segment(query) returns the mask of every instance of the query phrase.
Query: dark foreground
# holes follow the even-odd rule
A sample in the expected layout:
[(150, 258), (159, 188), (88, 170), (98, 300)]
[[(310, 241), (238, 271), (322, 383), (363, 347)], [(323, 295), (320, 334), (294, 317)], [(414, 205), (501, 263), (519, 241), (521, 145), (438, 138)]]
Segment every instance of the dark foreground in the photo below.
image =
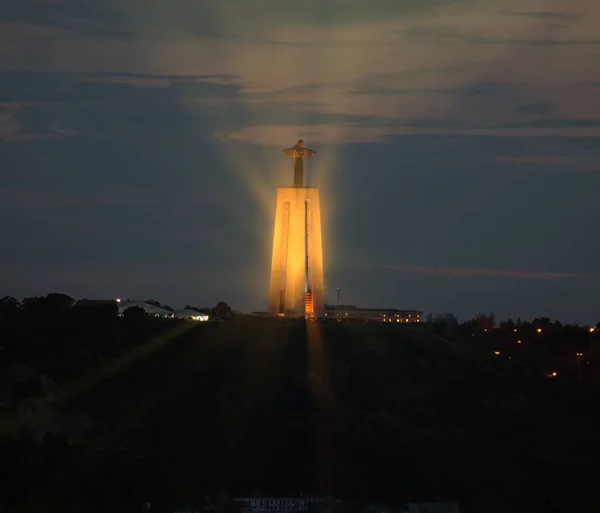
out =
[(233, 495), (249, 494), (258, 487), (273, 495), (296, 494), (301, 491), (335, 495), (347, 501), (400, 504), (409, 499), (456, 499), (464, 512), (596, 511), (600, 500), (600, 423), (595, 419), (599, 395), (593, 388), (546, 378), (528, 367), (435, 335), (424, 326), (325, 324), (237, 317), (224, 322), (202, 324), (144, 319), (79, 320), (9, 328), (10, 341), (2, 361), (2, 394), (0, 510), (24, 512), (139, 512), (144, 501), (153, 501), (153, 511), (172, 511), (183, 505), (203, 505), (206, 495), (226, 490)]

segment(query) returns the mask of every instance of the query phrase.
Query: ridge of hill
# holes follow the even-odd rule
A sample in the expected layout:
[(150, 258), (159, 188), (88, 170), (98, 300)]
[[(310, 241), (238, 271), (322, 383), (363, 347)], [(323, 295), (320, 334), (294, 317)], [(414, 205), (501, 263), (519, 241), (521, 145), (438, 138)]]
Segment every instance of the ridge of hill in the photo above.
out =
[(201, 504), (205, 495), (225, 488), (233, 494), (246, 494), (258, 487), (277, 495), (310, 490), (346, 499), (398, 503), (411, 498), (451, 498), (460, 501), (462, 511), (539, 512), (548, 497), (568, 505), (568, 511), (587, 511), (585, 505), (600, 503), (598, 422), (590, 405), (597, 401), (598, 391), (547, 379), (517, 362), (495, 358), (469, 345), (434, 334), (424, 326), (371, 325), (236, 317), (224, 322), (202, 324), (148, 319), (134, 323), (114, 318), (85, 327), (66, 321), (24, 333), (4, 366), (1, 458), (13, 471), (1, 480), (6, 511), (72, 510), (73, 504), (85, 505), (89, 511), (133, 511), (148, 499), (169, 511), (178, 504)]

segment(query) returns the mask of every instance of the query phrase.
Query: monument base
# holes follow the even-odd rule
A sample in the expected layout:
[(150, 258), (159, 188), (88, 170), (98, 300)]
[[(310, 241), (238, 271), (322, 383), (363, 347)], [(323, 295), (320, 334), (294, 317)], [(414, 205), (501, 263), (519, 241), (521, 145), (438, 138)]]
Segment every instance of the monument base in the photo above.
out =
[(269, 312), (273, 315), (314, 318), (324, 317), (324, 280), (319, 189), (310, 187), (283, 187), (278, 189), (277, 195), (269, 301)]

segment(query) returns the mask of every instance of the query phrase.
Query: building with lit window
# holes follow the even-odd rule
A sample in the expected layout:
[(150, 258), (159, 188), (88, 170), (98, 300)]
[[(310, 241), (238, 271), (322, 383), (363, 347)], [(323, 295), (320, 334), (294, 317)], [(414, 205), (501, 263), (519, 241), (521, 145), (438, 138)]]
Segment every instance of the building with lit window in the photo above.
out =
[(325, 305), (325, 319), (330, 320), (360, 320), (365, 322), (388, 323), (418, 323), (422, 322), (423, 310), (374, 309), (372, 308), (359, 308), (354, 305)]
[(129, 308), (135, 307), (143, 310), (148, 315), (157, 317), (172, 318), (174, 316), (173, 312), (164, 308), (156, 306), (155, 304), (149, 303), (147, 301), (135, 300), (124, 300), (118, 299), (116, 300), (118, 307), (118, 314), (121, 315)]
[(311, 495), (302, 495), (298, 497), (251, 497), (233, 498), (234, 502), (242, 503), (242, 513), (303, 513), (313, 509), (310, 507), (324, 500), (322, 498)]

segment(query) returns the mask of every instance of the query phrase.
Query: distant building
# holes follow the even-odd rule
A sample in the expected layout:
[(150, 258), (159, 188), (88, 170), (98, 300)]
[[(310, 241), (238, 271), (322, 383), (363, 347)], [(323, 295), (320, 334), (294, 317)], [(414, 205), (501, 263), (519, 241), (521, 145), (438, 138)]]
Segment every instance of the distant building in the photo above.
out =
[(163, 308), (156, 306), (145, 301), (125, 300), (116, 300), (118, 305), (119, 315), (122, 315), (124, 311), (129, 308), (136, 307), (143, 309), (147, 314), (152, 316), (159, 317), (171, 318), (174, 316), (173, 312)]
[(456, 502), (429, 502), (427, 503), (410, 503), (405, 510), (406, 513), (460, 513), (458, 505)]
[(199, 312), (195, 310), (187, 309), (183, 309), (181, 310), (176, 310), (174, 313), (174, 317), (180, 319), (198, 321), (209, 321), (209, 315), (204, 313)]
[(392, 511), (390, 507), (384, 504), (375, 503), (370, 505), (362, 512), (365, 513), (389, 513)]
[(251, 497), (233, 498), (233, 502), (239, 502), (243, 504), (242, 513), (301, 513), (309, 511), (313, 505), (322, 502), (323, 498), (310, 495), (302, 495), (298, 497)]
[(390, 323), (421, 323), (423, 314), (422, 310), (375, 309), (369, 308), (359, 308), (354, 305), (325, 305), (325, 319), (332, 320), (361, 320), (367, 322)]

